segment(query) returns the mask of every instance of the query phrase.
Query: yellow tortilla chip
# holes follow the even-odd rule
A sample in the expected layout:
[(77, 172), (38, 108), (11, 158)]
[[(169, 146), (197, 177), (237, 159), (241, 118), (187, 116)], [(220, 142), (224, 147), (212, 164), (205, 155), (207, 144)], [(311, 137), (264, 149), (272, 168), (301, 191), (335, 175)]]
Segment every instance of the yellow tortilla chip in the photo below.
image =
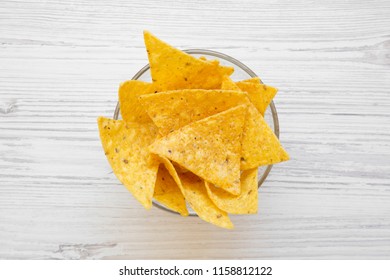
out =
[(102, 145), (106, 156), (111, 166), (114, 173), (117, 177), (133, 195), (146, 209), (150, 209), (152, 205), (152, 200), (157, 173), (158, 168), (158, 164), (150, 164), (149, 157), (148, 146), (155, 140), (157, 133), (157, 129), (155, 125), (151, 123), (147, 124), (133, 123), (126, 123), (121, 120), (115, 120), (99, 117), (98, 124)]
[(262, 165), (272, 164), (272, 159), (276, 162), (285, 160), (286, 156), (281, 153), (280, 157), (272, 158), (264, 158), (263, 151), (273, 146), (277, 147), (276, 143), (268, 143), (267, 139), (275, 140), (265, 136), (262, 133), (269, 134), (273, 133), (267, 125), (267, 130), (264, 130), (263, 119), (256, 109), (248, 100), (246, 93), (242, 92), (223, 90), (204, 90), (188, 89), (188, 90), (164, 92), (153, 94), (149, 94), (140, 96), (140, 101), (154, 122), (159, 128), (160, 135), (166, 135), (190, 123), (212, 115), (233, 107), (239, 104), (247, 104), (250, 108), (248, 116), (243, 129), (241, 160), (241, 170), (247, 170)]
[(171, 163), (174, 165), (175, 169), (177, 172), (177, 173), (181, 174), (182, 173), (191, 172), (185, 168), (174, 162)]
[(221, 89), (224, 90), (232, 90), (241, 91), (241, 90), (232, 79), (228, 76), (224, 76), (222, 82)]
[(186, 200), (201, 219), (205, 221), (213, 224), (220, 227), (230, 229), (234, 227), (231, 221), (226, 212), (218, 208), (211, 200), (208, 196), (205, 186), (204, 181), (195, 175), (190, 172), (178, 174), (175, 169), (171, 162), (166, 158), (162, 156), (162, 160), (171, 175), (175, 180), (179, 186), (182, 191)]
[[(248, 115), (243, 133), (242, 144), (241, 170), (248, 170), (263, 165), (267, 165), (276, 163), (290, 159), (288, 155), (281, 145), (274, 133), (265, 122), (263, 118), (253, 105), (248, 106)], [(258, 77), (249, 79), (236, 83), (247, 89), (252, 88), (248, 83), (256, 84), (262, 86)], [(225, 77), (221, 87), (224, 89), (236, 89), (237, 85), (228, 77)], [(260, 104), (264, 104), (263, 99)], [(255, 85), (253, 88), (257, 88)]]
[[(256, 158), (256, 153), (252, 155), (253, 151), (257, 152), (259, 147), (262, 143), (261, 133), (262, 133), (261, 129), (259, 125), (252, 120), (259, 118), (254, 115), (260, 114), (256, 109), (253, 104), (250, 104), (247, 119), (244, 127), (242, 139), (242, 147), (241, 166), (241, 170), (245, 170), (260, 165), (256, 165), (256, 161), (260, 163), (261, 159)], [(225, 90), (235, 90), (242, 91), (229, 77), (225, 76), (222, 84), (221, 88)], [(257, 80), (252, 78), (244, 81), (259, 83), (257, 78)]]
[(241, 165), (241, 170), (251, 169), (260, 166), (273, 164), (288, 160), (289, 156), (280, 143), (278, 139), (261, 115), (253, 106), (248, 106), (248, 115), (244, 129), (242, 142)]
[(154, 192), (154, 199), (168, 208), (175, 212), (179, 213), (183, 216), (187, 216), (189, 215), (184, 197), (179, 187), (167, 170), (164, 165), (160, 165), (157, 176)]
[(218, 208), (227, 212), (231, 214), (253, 214), (257, 213), (258, 207), (258, 182), (257, 177), (258, 171), (257, 167), (249, 170), (243, 171), (241, 175), (241, 192), (239, 196), (235, 196), (207, 182), (206, 181), (206, 186), (207, 192), (210, 198)]
[(264, 116), (264, 113), (266, 109), (273, 99), (277, 92), (277, 89), (263, 84), (250, 82), (237, 82), (238, 87), (243, 91), (247, 92), (251, 101), (255, 106), (260, 113)]
[(221, 112), (241, 104), (249, 104), (249, 100), (246, 93), (236, 91), (214, 90), (188, 89), (186, 90), (172, 91), (143, 95), (139, 97), (140, 102), (143, 106), (153, 121), (160, 130), (161, 135), (165, 135), (190, 123)]
[(130, 80), (121, 84), (119, 88), (119, 94), (120, 112), (124, 121), (129, 122), (138, 122), (142, 123), (151, 122), (150, 118), (143, 108), (139, 102), (138, 98), (140, 95), (154, 92), (154, 86), (150, 83), (145, 82), (136, 80)]
[(241, 145), (241, 138), (247, 111), (247, 105), (241, 105), (203, 119), (189, 124), (157, 140), (149, 147), (151, 152), (171, 159), (190, 171), (204, 179), (229, 192), (236, 195), (240, 193), (240, 167)]
[(258, 77), (253, 77), (251, 78), (239, 81), (238, 83), (245, 83), (243, 82), (247, 83), (245, 82), (252, 83), (262, 83), (261, 79)]
[(220, 66), (218, 61), (205, 61), (194, 57), (167, 44), (154, 36), (149, 32), (145, 31), (144, 34), (145, 45), (147, 50), (152, 79), (153, 82), (160, 91), (180, 89), (196, 88), (197, 89), (215, 89), (220, 88), (223, 76), (233, 74), (234, 69), (231, 67)]

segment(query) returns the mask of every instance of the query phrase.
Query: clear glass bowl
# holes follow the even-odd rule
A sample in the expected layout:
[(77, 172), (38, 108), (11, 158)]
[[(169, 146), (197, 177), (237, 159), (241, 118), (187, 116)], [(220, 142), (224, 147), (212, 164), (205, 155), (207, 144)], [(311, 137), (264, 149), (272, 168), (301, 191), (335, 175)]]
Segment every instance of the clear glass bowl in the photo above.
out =
[[(231, 57), (222, 53), (217, 52), (208, 50), (200, 49), (191, 49), (183, 51), (194, 56), (199, 57), (203, 56), (210, 60), (219, 60), (221, 65), (234, 67), (234, 72), (231, 77), (235, 81), (243, 80), (257, 76), (252, 70), (238, 60)], [(279, 137), (279, 125), (277, 113), (276, 108), (272, 101), (270, 105), (266, 111), (264, 117), (269, 126), (272, 128), (277, 137)], [(138, 71), (132, 79), (133, 80), (139, 80), (149, 82), (151, 81), (150, 69), (149, 64)], [(271, 170), (272, 164), (267, 166), (263, 166), (258, 169), (258, 187), (260, 187), (267, 177)], [(114, 114), (114, 119), (121, 119), (119, 102), (118, 101)], [(176, 212), (172, 211), (159, 203), (153, 200), (153, 204), (157, 207), (164, 210), (177, 214)], [(197, 216), (195, 212), (190, 208), (190, 216)]]

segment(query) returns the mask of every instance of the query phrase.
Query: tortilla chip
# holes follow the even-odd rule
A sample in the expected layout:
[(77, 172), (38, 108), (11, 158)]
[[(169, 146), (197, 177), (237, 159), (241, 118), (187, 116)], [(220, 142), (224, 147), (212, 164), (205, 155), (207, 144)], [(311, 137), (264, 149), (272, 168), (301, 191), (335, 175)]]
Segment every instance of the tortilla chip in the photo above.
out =
[(194, 57), (167, 44), (154, 36), (150, 32), (144, 31), (144, 38), (151, 70), (152, 81), (160, 91), (180, 89), (196, 88), (197, 89), (215, 89), (220, 88), (223, 76), (233, 74), (234, 69), (231, 67), (220, 66), (218, 61), (205, 61)]
[(252, 83), (262, 83), (261, 79), (258, 77), (253, 77), (251, 78), (239, 81), (238, 83), (247, 83), (245, 82)]
[(154, 92), (154, 86), (150, 83), (145, 82), (136, 80), (130, 80), (121, 84), (119, 88), (119, 94), (120, 112), (124, 121), (129, 122), (138, 122), (142, 123), (151, 122), (150, 118), (143, 108), (139, 102), (138, 97), (140, 95)]
[(247, 92), (251, 101), (255, 106), (260, 113), (264, 116), (265, 111), (277, 92), (277, 89), (263, 84), (250, 82), (237, 82), (236, 84), (238, 85), (241, 90)]
[[(241, 170), (248, 170), (263, 165), (267, 165), (283, 161), (288, 160), (289, 156), (281, 146), (278, 140), (273, 137), (267, 136), (274, 134), (267, 124), (264, 125), (264, 119), (252, 104), (248, 109), (248, 115), (243, 133), (242, 144)], [(252, 88), (246, 84), (250, 83), (263, 86), (258, 77), (251, 78), (237, 83), (246, 88)], [(238, 87), (229, 77), (225, 77), (221, 87), (224, 89), (234, 89)], [(274, 155), (270, 156), (263, 152), (268, 150)]]
[(176, 163), (177, 162), (172, 162), (173, 166), (174, 166), (176, 171), (177, 171), (178, 174), (190, 172), (190, 171)]
[(231, 214), (253, 214), (257, 213), (258, 207), (258, 182), (257, 177), (258, 171), (257, 167), (249, 170), (243, 171), (241, 175), (241, 191), (240, 195), (236, 196), (232, 195), (225, 191), (207, 182), (206, 183), (206, 187), (208, 195), (217, 207)]
[(149, 147), (151, 152), (168, 158), (174, 161), (195, 174), (235, 195), (240, 194), (240, 168), (241, 146), (241, 138), (247, 111), (247, 105), (241, 105), (217, 114), (189, 124), (157, 140)]
[(166, 158), (162, 157), (163, 162), (171, 175), (175, 180), (179, 186), (182, 191), (186, 200), (201, 219), (205, 221), (213, 224), (220, 227), (230, 229), (234, 227), (231, 221), (226, 212), (218, 208), (209, 198), (206, 190), (204, 181), (195, 175), (189, 172), (182, 174), (178, 174), (175, 169), (171, 162)]
[(232, 79), (228, 76), (224, 76), (222, 82), (221, 89), (224, 90), (232, 90), (241, 91), (241, 90)]
[(184, 197), (180, 189), (175, 181), (172, 177), (167, 170), (164, 165), (160, 165), (157, 175), (154, 192), (154, 199), (172, 211), (180, 213), (183, 216), (187, 216), (189, 215)]
[(146, 209), (150, 209), (152, 205), (152, 200), (157, 173), (158, 168), (158, 164), (150, 164), (149, 157), (148, 146), (155, 140), (157, 133), (157, 129), (153, 123), (143, 124), (131, 122), (127, 123), (121, 120), (113, 120), (102, 117), (98, 117), (98, 125), (103, 148), (114, 173), (117, 177), (133, 195)]
[(285, 150), (284, 150), (275, 134), (258, 111), (252, 106), (248, 106), (248, 115), (244, 129), (242, 141), (241, 164), (241, 170), (248, 170), (260, 166), (273, 164), (288, 160), (289, 156)]
[(165, 135), (190, 123), (221, 112), (241, 104), (250, 104), (249, 99), (246, 93), (236, 91), (214, 90), (188, 89), (186, 90), (172, 91), (143, 95), (139, 97), (140, 102), (156, 125), (160, 130), (161, 135)]

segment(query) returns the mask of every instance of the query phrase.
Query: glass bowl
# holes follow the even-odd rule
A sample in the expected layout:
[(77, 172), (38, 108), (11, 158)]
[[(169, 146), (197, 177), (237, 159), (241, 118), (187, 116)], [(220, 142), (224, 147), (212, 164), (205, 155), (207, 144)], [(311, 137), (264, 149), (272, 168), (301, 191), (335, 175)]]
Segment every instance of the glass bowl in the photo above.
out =
[[(199, 49), (191, 49), (183, 51), (196, 57), (200, 57), (202, 56), (207, 58), (207, 60), (219, 60), (221, 65), (234, 67), (234, 72), (231, 76), (232, 80), (236, 81), (257, 77), (256, 73), (239, 61), (225, 54), (209, 50)], [(264, 118), (275, 134), (279, 139), (279, 126), (278, 117), (275, 105), (272, 100), (265, 113)], [(149, 82), (151, 81), (150, 68), (149, 64), (138, 71), (132, 79), (133, 80), (139, 80)], [(258, 187), (260, 187), (267, 177), (271, 170), (272, 165), (258, 167), (258, 174)], [(167, 208), (163, 205), (157, 202), (158, 201), (153, 201), (153, 204), (157, 207), (164, 210), (177, 214), (177, 213)], [(120, 119), (120, 106), (118, 101), (114, 114), (114, 119)], [(190, 216), (197, 216), (197, 214), (188, 206), (189, 210)]]

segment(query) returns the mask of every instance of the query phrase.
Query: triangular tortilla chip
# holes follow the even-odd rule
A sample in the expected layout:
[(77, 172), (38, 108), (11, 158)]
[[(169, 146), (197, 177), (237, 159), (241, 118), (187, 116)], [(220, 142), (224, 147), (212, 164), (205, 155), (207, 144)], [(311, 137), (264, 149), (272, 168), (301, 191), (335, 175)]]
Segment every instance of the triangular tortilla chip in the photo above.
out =
[(251, 103), (246, 93), (236, 91), (214, 90), (188, 89), (186, 90), (172, 91), (143, 95), (139, 97), (140, 102), (143, 106), (153, 121), (160, 130), (161, 135), (165, 135), (190, 123), (221, 112), (238, 105)]
[(146, 209), (150, 209), (152, 205), (152, 200), (157, 173), (158, 168), (158, 164), (150, 164), (149, 157), (148, 146), (155, 140), (157, 133), (157, 129), (155, 125), (151, 123), (147, 124), (131, 123), (126, 123), (121, 120), (115, 120), (99, 117), (98, 120), (98, 125), (103, 148), (114, 173), (117, 177), (133, 195)]
[[(281, 146), (279, 142), (276, 142), (275, 137), (267, 136), (274, 133), (268, 126), (264, 126), (264, 119), (252, 104), (248, 109), (248, 117), (243, 131), (242, 146), (241, 170), (245, 170), (257, 167), (258, 166), (271, 164), (283, 161), (289, 158), (287, 154)], [(238, 86), (229, 77), (225, 77), (221, 87), (224, 89), (236, 89)], [(261, 85), (258, 77), (257, 77), (238, 82), (244, 88), (251, 88), (245, 86), (249, 83)], [(274, 153), (273, 157), (266, 157), (268, 156), (263, 152), (269, 150), (269, 153)]]
[(259, 112), (252, 106), (248, 106), (248, 115), (244, 129), (242, 142), (241, 163), (241, 170), (251, 169), (260, 166), (273, 164), (288, 160), (289, 156), (280, 143), (278, 139)]
[(153, 196), (155, 200), (167, 207), (167, 208), (184, 216), (188, 216), (189, 215), (184, 197), (179, 187), (168, 171), (164, 165), (160, 165), (158, 172)]
[(186, 200), (201, 219), (205, 221), (213, 224), (223, 228), (231, 229), (234, 227), (231, 221), (226, 212), (218, 208), (209, 198), (206, 190), (204, 181), (195, 175), (190, 172), (179, 174), (176, 171), (172, 163), (165, 157), (161, 157), (162, 161), (169, 172), (179, 186), (182, 191)]
[(258, 171), (257, 167), (249, 170), (243, 171), (241, 175), (241, 192), (239, 196), (235, 196), (207, 182), (206, 181), (206, 186), (207, 192), (210, 198), (214, 203), (217, 207), (231, 214), (252, 214), (257, 213), (258, 207), (258, 182), (257, 177)]
[(240, 167), (241, 145), (241, 138), (247, 111), (247, 105), (241, 105), (217, 114), (189, 124), (155, 141), (150, 147), (151, 152), (171, 159), (190, 171), (204, 179), (229, 192), (236, 195), (240, 193)]
[(247, 92), (251, 101), (255, 106), (260, 113), (264, 116), (265, 111), (277, 92), (277, 89), (263, 84), (250, 82), (237, 82), (238, 87), (243, 91)]
[(130, 80), (121, 84), (119, 88), (119, 94), (120, 112), (124, 121), (129, 122), (138, 122), (142, 123), (151, 122), (150, 118), (143, 108), (139, 102), (138, 98), (140, 95), (154, 92), (154, 85), (150, 83), (145, 82), (136, 80)]
[(203, 61), (173, 47), (157, 38), (149, 32), (145, 31), (144, 34), (145, 45), (147, 50), (153, 84), (154, 83), (160, 91), (190, 88), (205, 89), (215, 89), (220, 88), (223, 76), (233, 74), (234, 69), (231, 67), (220, 66), (218, 61)]
[(228, 76), (224, 76), (222, 81), (221, 88), (223, 90), (232, 90), (241, 91), (241, 90), (232, 79)]

